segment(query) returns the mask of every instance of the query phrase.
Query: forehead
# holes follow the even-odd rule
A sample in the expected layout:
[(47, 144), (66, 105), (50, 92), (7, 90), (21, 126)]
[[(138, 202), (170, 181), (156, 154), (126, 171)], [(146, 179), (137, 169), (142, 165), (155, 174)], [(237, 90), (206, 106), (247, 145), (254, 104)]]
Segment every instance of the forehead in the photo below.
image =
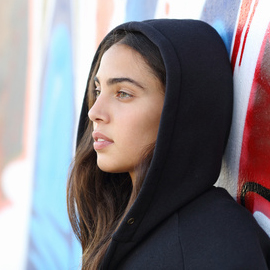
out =
[(136, 51), (130, 47), (124, 44), (117, 43), (110, 47), (102, 56), (96, 76), (105, 74), (109, 72), (116, 75), (120, 72), (126, 74), (132, 73), (132, 72), (136, 73), (140, 73), (140, 71), (146, 72), (146, 71), (150, 72), (150, 68), (141, 55), (141, 54)]

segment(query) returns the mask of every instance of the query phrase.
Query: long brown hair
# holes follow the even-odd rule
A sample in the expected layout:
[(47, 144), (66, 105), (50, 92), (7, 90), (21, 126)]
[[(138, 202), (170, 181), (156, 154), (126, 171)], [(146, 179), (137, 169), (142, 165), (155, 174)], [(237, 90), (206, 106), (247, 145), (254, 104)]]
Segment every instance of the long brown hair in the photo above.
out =
[[(97, 155), (93, 148), (92, 127), (92, 123), (90, 119), (87, 128), (76, 150), (75, 156), (69, 176), (67, 188), (67, 204), (69, 217), (71, 224), (76, 236), (80, 242), (83, 250), (82, 263), (82, 269), (89, 270), (98, 269), (110, 243), (113, 232), (115, 231), (137, 197), (150, 164), (153, 154), (155, 144), (149, 146), (142, 155), (141, 163), (136, 167), (136, 183), (132, 187), (132, 182), (128, 173), (107, 173), (100, 170), (97, 165)], [(93, 93), (94, 85), (93, 78), (97, 72), (102, 56), (113, 44), (118, 43), (124, 44), (129, 46), (141, 54), (153, 73), (163, 83), (165, 92), (165, 83), (166, 77), (164, 64), (159, 50), (149, 39), (139, 32), (128, 32), (124, 30), (118, 30), (107, 37), (100, 47), (100, 53), (88, 83), (88, 99), (89, 109), (94, 104), (95, 100)]]

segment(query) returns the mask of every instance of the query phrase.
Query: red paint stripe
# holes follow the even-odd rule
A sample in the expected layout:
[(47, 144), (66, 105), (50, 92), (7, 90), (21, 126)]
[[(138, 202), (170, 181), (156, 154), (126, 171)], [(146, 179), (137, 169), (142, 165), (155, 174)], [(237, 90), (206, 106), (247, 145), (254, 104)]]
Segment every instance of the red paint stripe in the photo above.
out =
[[(242, 147), (239, 165), (238, 194), (238, 200), (240, 203), (240, 195), (243, 185), (247, 182), (252, 182), (257, 183), (270, 190), (270, 168), (269, 164), (270, 156), (270, 81), (269, 73), (270, 67), (270, 24), (269, 24), (261, 47), (257, 62), (247, 111), (243, 137)], [(251, 212), (260, 211), (270, 218), (270, 212), (264, 209), (270, 209), (270, 202), (264, 199), (259, 199), (255, 192), (248, 192), (245, 198), (248, 208)]]
[(247, 199), (247, 203), (245, 206), (249, 211), (253, 213), (257, 211), (261, 212), (262, 213), (269, 218), (270, 218), (270, 205), (268, 201), (261, 196), (255, 193), (251, 193), (247, 195), (248, 201)]
[(252, 13), (250, 17), (246, 32), (244, 37), (242, 49), (239, 63), (239, 67), (241, 65), (243, 54), (245, 48), (247, 36), (249, 32), (250, 26), (254, 16), (256, 9), (256, 8), (258, 4), (258, 0), (256, 0), (255, 4), (254, 5)]
[(233, 50), (231, 60), (232, 70), (234, 71), (236, 61), (240, 46), (241, 38), (243, 30), (244, 27), (247, 21), (248, 16), (250, 9), (252, 1), (253, 0), (243, 0), (241, 7), (239, 18), (239, 23), (238, 21), (237, 29), (235, 37)]

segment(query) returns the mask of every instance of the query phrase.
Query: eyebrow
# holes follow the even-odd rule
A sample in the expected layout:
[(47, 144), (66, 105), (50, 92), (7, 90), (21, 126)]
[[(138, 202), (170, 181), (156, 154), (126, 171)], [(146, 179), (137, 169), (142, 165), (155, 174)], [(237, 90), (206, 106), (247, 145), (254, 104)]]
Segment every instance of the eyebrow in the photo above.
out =
[[(120, 77), (118, 78), (111, 78), (107, 80), (107, 84), (108, 86), (124, 82), (127, 82), (132, 84), (142, 89), (145, 89), (140, 83), (130, 78), (126, 77)], [(99, 79), (96, 77), (94, 77), (94, 81), (100, 84)]]

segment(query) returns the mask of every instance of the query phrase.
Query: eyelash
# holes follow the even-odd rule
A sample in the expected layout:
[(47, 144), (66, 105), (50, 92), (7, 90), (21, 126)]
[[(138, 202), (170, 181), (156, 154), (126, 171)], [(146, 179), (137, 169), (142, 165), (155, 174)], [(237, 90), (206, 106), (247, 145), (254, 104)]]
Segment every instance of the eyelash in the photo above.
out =
[[(121, 90), (116, 93), (116, 97), (119, 99), (125, 99), (132, 98), (133, 96), (133, 95), (126, 92), (122, 90)], [(96, 100), (99, 96), (101, 92), (101, 90), (97, 88), (93, 90), (93, 93)], [(121, 98), (121, 95), (125, 95), (124, 97), (122, 96)]]
[[(117, 95), (117, 98), (121, 99), (125, 99), (133, 97), (134, 96), (124, 91), (120, 90), (119, 92), (118, 90), (116, 97)], [(121, 95), (125, 95), (125, 97), (122, 96), (121, 98)]]

